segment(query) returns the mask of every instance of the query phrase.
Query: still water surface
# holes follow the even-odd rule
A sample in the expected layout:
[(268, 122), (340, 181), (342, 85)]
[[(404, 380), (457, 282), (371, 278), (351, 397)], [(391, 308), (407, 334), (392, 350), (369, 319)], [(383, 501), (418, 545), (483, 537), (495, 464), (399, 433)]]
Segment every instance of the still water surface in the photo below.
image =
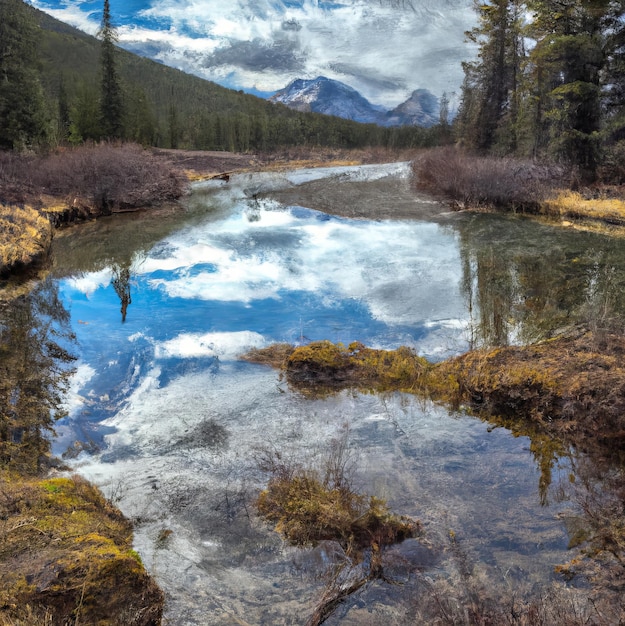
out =
[(245, 350), (277, 342), (302, 343), (323, 339), (390, 349), (406, 344), (430, 359), (441, 359), (476, 346), (533, 341), (580, 319), (620, 312), (625, 258), (618, 245), (598, 236), (559, 230), (521, 218), (448, 213), (430, 199), (414, 196), (406, 164), (235, 177), (230, 182), (201, 185), (187, 201), (185, 210), (119, 217), (67, 230), (55, 240), (55, 282), (77, 337), (78, 368), (68, 402), (69, 417), (59, 423), (54, 448), (137, 521), (136, 548), (167, 595), (166, 617), (169, 624), (303, 624), (321, 595), (337, 548), (325, 545), (311, 551), (291, 547), (254, 515), (253, 501), (268, 480), (258, 462), (270, 452), (311, 465), (321, 462), (331, 440), (347, 436), (352, 453), (355, 487), (386, 499), (395, 512), (420, 518), (426, 526), (427, 542), (411, 540), (392, 549), (387, 560), (388, 582), (372, 582), (339, 607), (328, 624), (408, 623), (424, 581), (458, 576), (458, 553), (490, 585), (530, 591), (554, 582), (553, 566), (570, 558), (564, 518), (574, 505), (558, 495), (572, 468), (565, 457), (554, 462), (548, 487), (529, 448), (530, 439), (401, 394), (377, 395), (345, 392), (323, 399), (309, 400), (290, 390), (275, 371), (237, 359)]

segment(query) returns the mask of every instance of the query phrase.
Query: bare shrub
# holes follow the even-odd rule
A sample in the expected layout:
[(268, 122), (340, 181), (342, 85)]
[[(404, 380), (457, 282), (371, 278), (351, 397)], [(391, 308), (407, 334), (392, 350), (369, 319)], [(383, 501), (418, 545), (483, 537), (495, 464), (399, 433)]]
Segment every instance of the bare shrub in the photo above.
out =
[(0, 204), (11, 205), (22, 205), (26, 202), (27, 198), (33, 194), (33, 186), (30, 177), (31, 163), (34, 158), (14, 152), (4, 151), (0, 151)]
[(179, 198), (183, 190), (181, 175), (175, 171), (166, 159), (158, 157), (136, 144), (123, 144), (104, 143), (96, 145), (87, 145), (55, 153), (37, 160), (33, 165), (32, 180), (43, 193), (65, 197), (70, 205), (82, 202), (95, 207), (103, 213), (152, 205)]
[(472, 207), (492, 207), (531, 212), (536, 212), (547, 193), (557, 182), (562, 181), (564, 174), (563, 170), (554, 166), (540, 165), (530, 161), (510, 158), (480, 157), (472, 156), (452, 147), (427, 150), (412, 162), (416, 186), (422, 190), (451, 199), (459, 208)]

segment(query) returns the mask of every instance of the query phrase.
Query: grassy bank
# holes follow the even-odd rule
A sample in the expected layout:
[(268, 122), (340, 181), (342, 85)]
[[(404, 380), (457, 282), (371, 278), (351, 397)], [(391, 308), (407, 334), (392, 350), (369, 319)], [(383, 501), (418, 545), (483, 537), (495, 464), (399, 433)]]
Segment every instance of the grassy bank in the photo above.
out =
[(163, 594), (146, 573), (138, 555), (132, 548), (132, 525), (102, 495), (97, 488), (80, 478), (53, 478), (39, 479), (3, 474), (0, 478), (0, 625), (15, 626), (83, 624), (138, 626), (155, 626), (160, 623), (163, 606)]
[(521, 159), (473, 156), (452, 147), (446, 147), (424, 151), (413, 161), (416, 187), (450, 203), (455, 209), (494, 210), (538, 215), (563, 225), (589, 229), (599, 229), (607, 227), (612, 234), (623, 234), (625, 225), (625, 191), (619, 187), (597, 184), (593, 187), (572, 191), (577, 185), (573, 173), (560, 166), (543, 164)]
[(580, 332), (575, 336), (560, 337), (533, 345), (478, 350), (438, 363), (430, 363), (405, 347), (392, 351), (374, 350), (357, 343), (347, 345), (319, 342), (295, 348), (283, 344), (250, 352), (244, 358), (249, 361), (270, 364), (283, 370), (289, 383), (302, 392), (317, 395), (348, 387), (386, 391), (398, 390), (416, 394), (453, 407), (464, 407), (481, 415), (525, 421), (582, 449), (599, 449), (605, 454), (625, 455), (625, 367), (622, 360), (625, 353), (625, 338), (618, 334)]

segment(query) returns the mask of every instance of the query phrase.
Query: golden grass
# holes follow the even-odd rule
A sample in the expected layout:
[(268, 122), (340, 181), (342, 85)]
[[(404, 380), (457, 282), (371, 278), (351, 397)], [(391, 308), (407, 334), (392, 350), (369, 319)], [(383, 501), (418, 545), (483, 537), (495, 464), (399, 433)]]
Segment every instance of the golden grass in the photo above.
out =
[(625, 201), (617, 198), (603, 198), (589, 199), (585, 198), (579, 193), (567, 190), (561, 190), (555, 197), (545, 200), (542, 205), (542, 212), (548, 215), (563, 218), (600, 220), (620, 224), (625, 224)]
[(20, 207), (0, 205), (0, 270), (7, 269), (19, 264), (27, 264), (47, 253), (52, 237), (52, 228), (50, 222), (35, 209), (28, 206)]

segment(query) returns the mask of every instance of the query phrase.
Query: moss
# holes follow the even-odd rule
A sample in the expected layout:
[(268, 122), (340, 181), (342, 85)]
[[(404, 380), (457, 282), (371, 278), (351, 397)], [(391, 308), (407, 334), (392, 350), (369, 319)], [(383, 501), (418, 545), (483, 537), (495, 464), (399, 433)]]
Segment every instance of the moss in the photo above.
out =
[(276, 524), (276, 529), (295, 545), (312, 545), (322, 540), (336, 540), (350, 556), (357, 556), (364, 550), (375, 544), (378, 548), (417, 536), (421, 531), (420, 523), (409, 518), (393, 514), (383, 500), (358, 494), (346, 487), (338, 487), (326, 484), (315, 475), (301, 470), (292, 475), (279, 473), (271, 479), (268, 488), (259, 495), (257, 506), (260, 515)]
[[(287, 351), (281, 347), (281, 354), (289, 354), (279, 365), (275, 359), (266, 361), (281, 367), (290, 385), (303, 393), (330, 393), (345, 387), (382, 391), (402, 390), (457, 408), (465, 407), (488, 419), (532, 423), (546, 433), (563, 437), (568, 442), (583, 448), (600, 447), (603, 451), (625, 455), (625, 338), (620, 335), (599, 335), (581, 332), (574, 336), (562, 337), (528, 346), (473, 351), (437, 364), (429, 363), (406, 347), (391, 351), (374, 350), (358, 344), (345, 345), (319, 342)], [(255, 358), (261, 363), (264, 350), (259, 350)]]
[(334, 344), (328, 341), (322, 341), (295, 348), (282, 344), (255, 350), (243, 356), (245, 360), (272, 365), (281, 369), (285, 372), (288, 382), (302, 391), (320, 394), (333, 391), (341, 387), (352, 386), (379, 391), (400, 389), (410, 391), (416, 390), (430, 366), (425, 359), (418, 356), (409, 348), (403, 347), (393, 351), (384, 351), (367, 348), (361, 343), (355, 342), (346, 347), (342, 343)]
[(0, 623), (28, 623), (27, 610), (33, 615), (46, 615), (50, 625), (70, 623), (147, 625), (160, 623), (163, 599), (160, 591), (146, 573), (137, 554), (132, 548), (132, 525), (105, 499), (97, 488), (80, 478), (55, 478), (44, 480), (24, 480), (7, 474), (0, 476), (0, 589)]

